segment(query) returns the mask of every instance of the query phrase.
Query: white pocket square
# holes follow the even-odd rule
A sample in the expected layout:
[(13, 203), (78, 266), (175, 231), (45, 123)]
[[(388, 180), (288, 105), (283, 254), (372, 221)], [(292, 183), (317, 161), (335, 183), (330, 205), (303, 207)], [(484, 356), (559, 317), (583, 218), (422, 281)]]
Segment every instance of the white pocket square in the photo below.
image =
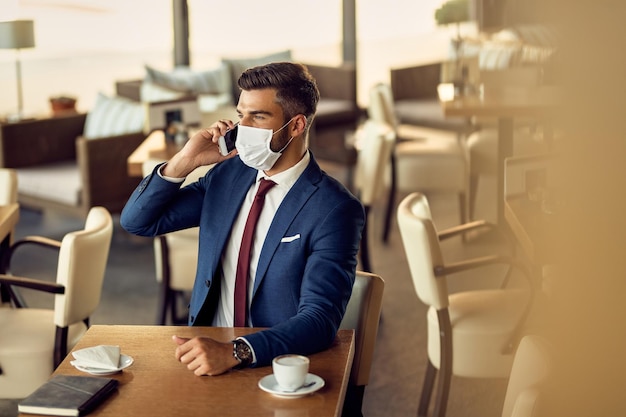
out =
[(285, 237), (281, 239), (281, 243), (287, 243), (292, 242), (300, 238), (301, 236), (300, 234), (296, 234), (296, 235)]

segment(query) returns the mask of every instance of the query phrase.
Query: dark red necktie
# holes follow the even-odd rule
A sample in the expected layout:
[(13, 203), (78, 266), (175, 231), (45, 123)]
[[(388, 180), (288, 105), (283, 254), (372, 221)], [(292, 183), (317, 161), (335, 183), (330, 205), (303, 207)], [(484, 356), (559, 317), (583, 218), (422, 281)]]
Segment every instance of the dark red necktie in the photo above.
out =
[(266, 194), (276, 183), (272, 181), (262, 178), (247, 219), (244, 230), (238, 259), (236, 277), (234, 297), (234, 327), (243, 327), (246, 325), (247, 313), (247, 306), (248, 280), (250, 265), (250, 256), (256, 224), (262, 210)]

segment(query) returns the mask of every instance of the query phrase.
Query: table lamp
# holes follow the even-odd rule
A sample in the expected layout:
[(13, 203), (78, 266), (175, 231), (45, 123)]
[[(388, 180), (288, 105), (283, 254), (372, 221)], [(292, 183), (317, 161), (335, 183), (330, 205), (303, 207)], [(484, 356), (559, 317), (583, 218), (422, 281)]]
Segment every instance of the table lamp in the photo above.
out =
[(21, 78), (20, 49), (33, 47), (35, 46), (34, 37), (34, 24), (33, 20), (15, 20), (13, 21), (4, 21), (0, 22), (0, 49), (16, 49), (16, 67), (17, 83), (18, 107), (17, 120), (21, 119), (23, 112), (22, 87)]

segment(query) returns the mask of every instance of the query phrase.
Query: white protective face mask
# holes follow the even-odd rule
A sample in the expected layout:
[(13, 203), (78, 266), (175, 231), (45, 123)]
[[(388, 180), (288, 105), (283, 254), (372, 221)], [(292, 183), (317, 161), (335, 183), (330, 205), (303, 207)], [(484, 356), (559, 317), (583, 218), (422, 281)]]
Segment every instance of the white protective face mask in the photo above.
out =
[(237, 134), (235, 145), (238, 152), (239, 156), (243, 163), (252, 168), (263, 171), (271, 169), (279, 158), (283, 152), (293, 139), (293, 136), (282, 149), (277, 152), (272, 151), (271, 146), (271, 142), (273, 135), (281, 130), (293, 120), (293, 118), (275, 132), (271, 129), (256, 128), (239, 124)]

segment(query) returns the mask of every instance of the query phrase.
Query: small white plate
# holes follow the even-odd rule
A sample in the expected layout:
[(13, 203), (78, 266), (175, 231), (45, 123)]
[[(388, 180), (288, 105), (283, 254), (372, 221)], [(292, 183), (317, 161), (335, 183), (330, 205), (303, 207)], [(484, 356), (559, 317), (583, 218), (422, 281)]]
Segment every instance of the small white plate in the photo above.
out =
[(124, 354), (120, 354), (120, 365), (116, 370), (91, 367), (87, 367), (79, 365), (76, 361), (71, 361), (70, 364), (80, 371), (88, 373), (94, 375), (107, 375), (114, 374), (130, 366), (133, 362), (133, 358)]
[(312, 385), (305, 388), (301, 388), (293, 392), (285, 392), (279, 387), (273, 374), (268, 375), (264, 377), (259, 381), (258, 385), (262, 390), (279, 397), (290, 398), (299, 398), (310, 394), (322, 388), (325, 384), (324, 380), (318, 376), (310, 373), (306, 376), (304, 384), (314, 383)]

